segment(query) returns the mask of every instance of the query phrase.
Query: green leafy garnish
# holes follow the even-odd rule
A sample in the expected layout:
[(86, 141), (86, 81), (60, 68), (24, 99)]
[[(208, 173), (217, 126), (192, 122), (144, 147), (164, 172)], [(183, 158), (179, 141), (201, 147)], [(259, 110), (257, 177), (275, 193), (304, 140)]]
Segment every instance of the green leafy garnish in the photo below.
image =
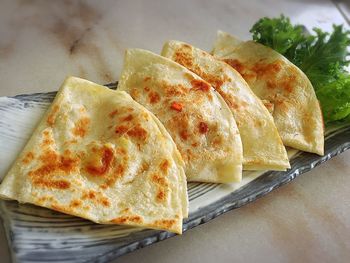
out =
[(344, 30), (342, 25), (333, 25), (333, 32), (330, 34), (318, 28), (313, 28), (314, 34), (306, 35), (303, 25), (292, 25), (289, 18), (282, 15), (277, 18), (262, 18), (254, 25), (250, 31), (255, 41), (272, 48), (283, 55), (302, 70), (308, 77), (313, 85), (314, 89), (322, 107), (325, 123), (336, 121), (350, 121), (350, 76), (345, 69), (349, 64), (348, 55), (349, 57), (348, 47), (350, 43), (350, 31)]
[(290, 19), (282, 15), (280, 18), (275, 18), (271, 19), (266, 17), (261, 19), (256, 23), (253, 26), (250, 31), (253, 35), (253, 40), (262, 44), (270, 47), (282, 54), (288, 53), (286, 52), (291, 49), (295, 49), (295, 44), (300, 42), (304, 40), (303, 27), (300, 25), (293, 26), (290, 22)]

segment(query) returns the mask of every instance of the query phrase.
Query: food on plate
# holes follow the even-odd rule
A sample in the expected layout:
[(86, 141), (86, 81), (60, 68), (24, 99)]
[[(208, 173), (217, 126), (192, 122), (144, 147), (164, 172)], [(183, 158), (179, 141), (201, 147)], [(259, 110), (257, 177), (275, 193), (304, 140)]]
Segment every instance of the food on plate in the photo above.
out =
[(275, 18), (269, 18), (265, 17), (256, 22), (250, 31), (254, 41), (270, 47), (283, 55), (303, 71), (307, 76), (311, 82), (316, 93), (317, 97), (320, 101), (326, 126), (335, 121), (340, 122), (350, 122), (350, 76), (347, 68), (350, 62), (348, 58), (349, 54), (348, 48), (350, 44), (350, 31), (343, 28), (343, 25), (334, 25), (333, 30), (330, 34), (319, 28), (314, 28), (312, 34), (305, 34), (305, 28), (301, 25), (292, 25), (289, 18), (282, 16)]
[(280, 54), (272, 49), (261, 44), (251, 41), (242, 41), (233, 36), (223, 32), (219, 32), (216, 41), (214, 45), (213, 54), (227, 63), (237, 70), (247, 82), (252, 90), (259, 98), (264, 100), (273, 105), (273, 110), (272, 114), (277, 128), (284, 144), (290, 147), (305, 151), (323, 155), (324, 151), (324, 131), (322, 114), (320, 106), (311, 83), (307, 77), (302, 71)]
[(5, 199), (14, 199), (22, 203), (29, 203), (88, 219), (100, 224), (119, 224), (167, 230), (177, 233), (182, 233), (182, 220), (188, 213), (187, 187), (183, 161), (171, 137), (156, 117), (142, 106), (133, 100), (127, 93), (120, 91), (112, 91), (107, 88), (79, 78), (69, 77), (63, 84), (52, 104), (45, 114), (25, 147), (7, 174), (0, 187), (0, 196)]
[(118, 90), (126, 91), (137, 101), (155, 114), (164, 125), (174, 140), (180, 152), (185, 163), (185, 170), (188, 181), (195, 181), (219, 183), (227, 183), (241, 180), (242, 172), (242, 145), (238, 129), (229, 108), (221, 96), (205, 81), (181, 65), (168, 59), (145, 50), (137, 49), (130, 49), (126, 51), (123, 69), (118, 84)]
[(285, 170), (290, 167), (286, 150), (279, 135), (271, 115), (260, 99), (252, 92), (248, 85), (238, 72), (230, 66), (224, 62), (215, 58), (208, 53), (183, 42), (177, 41), (168, 41), (163, 48), (162, 55), (184, 66), (199, 76), (212, 85), (215, 89), (224, 99), (230, 108), (238, 127), (243, 145), (243, 169), (250, 170)]
[(17, 158), (0, 185), (0, 198), (33, 204), (90, 220), (102, 224), (117, 224), (171, 231), (182, 234), (182, 219), (188, 217), (187, 181), (222, 183), (241, 182), (243, 170), (285, 170), (290, 167), (285, 145), (296, 149), (324, 155), (324, 131), (320, 100), (326, 124), (350, 121), (350, 76), (347, 72), (350, 38), (350, 31), (343, 30), (343, 26), (334, 26), (331, 35), (315, 28), (315, 34), (306, 35), (303, 26), (291, 24), (289, 19), (283, 16), (276, 19), (262, 18), (250, 29), (254, 40), (244, 42), (229, 34), (220, 31), (211, 54), (180, 41), (169, 41), (163, 46), (162, 56), (140, 49), (127, 49), (117, 92), (89, 81), (74, 77), (67, 78), (21, 153)]

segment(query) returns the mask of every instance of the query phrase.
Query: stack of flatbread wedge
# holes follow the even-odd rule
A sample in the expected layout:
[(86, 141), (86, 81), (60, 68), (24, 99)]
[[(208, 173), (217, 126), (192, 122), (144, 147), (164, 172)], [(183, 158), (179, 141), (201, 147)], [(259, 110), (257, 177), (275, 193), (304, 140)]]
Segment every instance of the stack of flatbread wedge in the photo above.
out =
[(70, 77), (66, 79), (49, 108), (0, 186), (0, 197), (33, 204), (90, 220), (102, 224), (119, 224), (165, 230), (182, 234), (182, 222), (188, 215), (187, 181), (218, 183), (233, 183), (242, 180), (242, 170), (287, 170), (290, 166), (285, 146), (322, 155), (324, 145), (322, 115), (316, 96), (308, 79), (297, 67), (275, 51), (251, 41), (243, 42), (226, 33), (219, 32), (212, 54), (180, 41), (170, 41), (165, 44), (160, 55), (141, 49), (130, 49), (126, 51), (123, 70), (116, 91), (80, 78)]

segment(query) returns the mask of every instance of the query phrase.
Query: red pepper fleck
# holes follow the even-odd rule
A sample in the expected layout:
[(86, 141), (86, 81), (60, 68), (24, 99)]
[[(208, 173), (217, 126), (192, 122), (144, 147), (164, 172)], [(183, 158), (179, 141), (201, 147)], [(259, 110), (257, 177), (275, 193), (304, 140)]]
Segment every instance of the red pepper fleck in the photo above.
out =
[(181, 112), (183, 108), (183, 105), (179, 103), (175, 102), (174, 101), (171, 105), (171, 108), (177, 111)]
[(203, 134), (207, 133), (208, 129), (208, 125), (204, 122), (200, 122), (199, 125), (199, 131), (202, 135)]

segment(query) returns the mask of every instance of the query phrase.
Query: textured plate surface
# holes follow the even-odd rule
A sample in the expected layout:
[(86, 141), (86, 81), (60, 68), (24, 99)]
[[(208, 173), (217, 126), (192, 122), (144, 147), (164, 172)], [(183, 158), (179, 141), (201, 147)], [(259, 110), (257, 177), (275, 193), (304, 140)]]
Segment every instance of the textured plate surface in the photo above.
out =
[[(0, 201), (0, 208), (13, 260), (17, 262), (106, 262), (119, 256), (134, 250), (173, 236), (174, 234), (162, 231), (146, 230), (122, 226), (98, 225), (85, 220), (30, 205), (21, 205), (13, 201)], [(327, 132), (325, 147), (325, 156), (321, 157), (313, 154), (290, 151), (292, 168), (286, 172), (244, 172), (243, 183), (226, 185), (202, 183), (189, 183), (188, 187), (190, 203), (190, 216), (184, 223), (184, 231), (206, 222), (223, 213), (246, 204), (266, 194), (276, 188), (292, 180), (297, 176), (308, 171), (323, 162), (350, 148), (350, 126), (341, 126), (333, 128)], [(31, 134), (42, 115), (56, 94), (52, 92), (11, 97), (0, 97), (0, 179), (2, 179)], [(110, 85), (111, 89), (116, 85)]]

